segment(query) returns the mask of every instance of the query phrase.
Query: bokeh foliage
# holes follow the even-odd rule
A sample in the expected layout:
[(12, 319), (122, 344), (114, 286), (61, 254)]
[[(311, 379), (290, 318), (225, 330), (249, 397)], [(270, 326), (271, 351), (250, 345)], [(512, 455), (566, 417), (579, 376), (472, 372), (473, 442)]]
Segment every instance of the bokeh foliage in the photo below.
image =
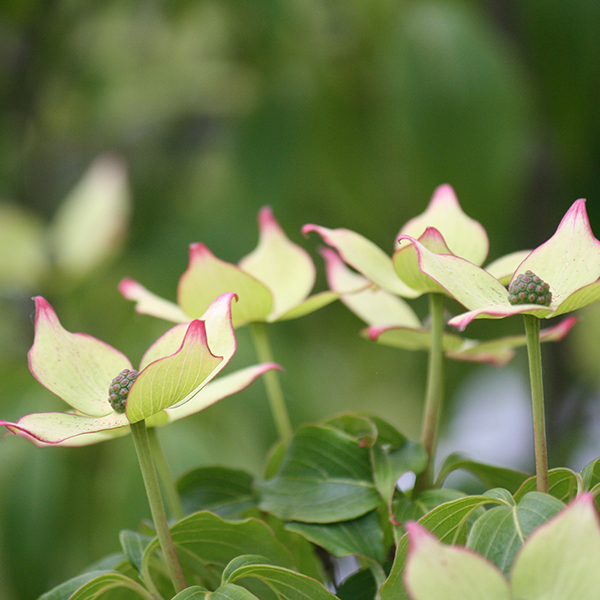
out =
[[(186, 267), (188, 243), (202, 241), (220, 258), (235, 262), (256, 244), (256, 213), (268, 203), (290, 237), (314, 252), (317, 243), (300, 235), (304, 222), (354, 229), (389, 250), (402, 223), (423, 210), (435, 186), (452, 183), (466, 212), (489, 228), (492, 258), (545, 241), (574, 199), (586, 196), (593, 229), (600, 235), (600, 45), (600, 3), (583, 0), (434, 0), (193, 0), (142, 2), (130, 0), (6, 0), (0, 9), (0, 198), (7, 203), (0, 213), (0, 410), (5, 419), (61, 405), (28, 374), (26, 353), (32, 339), (32, 295), (43, 294), (53, 303), (67, 329), (95, 334), (135, 359), (168, 325), (136, 314), (115, 290), (120, 278), (131, 275), (164, 297), (173, 298), (178, 277)], [(119, 528), (135, 528), (138, 508), (145, 505), (129, 439), (82, 449), (38, 450), (23, 440), (11, 438), (0, 441), (0, 598), (28, 600), (116, 548)], [(424, 357), (370, 344), (356, 335), (361, 324), (337, 304), (307, 318), (270, 328), (277, 359), (287, 369), (283, 381), (295, 424), (321, 419), (346, 409), (365, 409), (388, 418), (410, 436), (417, 433), (423, 381), (413, 375), (424, 366)], [(56, 247), (48, 239), (60, 206), (95, 159), (108, 152), (126, 164), (133, 211), (125, 245), (91, 271), (75, 274), (62, 267)], [(160, 433), (176, 474), (200, 464), (218, 464), (257, 470), (274, 437), (260, 381), (247, 391)], [(234, 367), (255, 362), (247, 331), (241, 330)], [(555, 374), (580, 374), (558, 349), (549, 356)], [(583, 335), (572, 343), (588, 361), (598, 349)], [(457, 379), (474, 367), (461, 365), (450, 373), (450, 395)], [(568, 388), (564, 376), (555, 387), (556, 403)], [(586, 361), (587, 382), (597, 386), (597, 375)], [(492, 335), (477, 323), (473, 335)]]

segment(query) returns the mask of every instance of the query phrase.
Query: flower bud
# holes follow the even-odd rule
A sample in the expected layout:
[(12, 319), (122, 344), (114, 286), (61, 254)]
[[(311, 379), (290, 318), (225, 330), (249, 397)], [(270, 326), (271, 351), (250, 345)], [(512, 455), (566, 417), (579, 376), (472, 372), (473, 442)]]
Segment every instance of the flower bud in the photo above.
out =
[(549, 285), (531, 271), (529, 270), (522, 274), (518, 275), (509, 287), (508, 292), (509, 294), (508, 299), (510, 303), (514, 305), (521, 304), (536, 304), (544, 306), (550, 306), (552, 298)]
[(120, 414), (124, 413), (126, 409), (126, 400), (131, 386), (137, 378), (139, 374), (137, 370), (124, 369), (113, 379), (109, 388), (109, 402), (114, 411)]

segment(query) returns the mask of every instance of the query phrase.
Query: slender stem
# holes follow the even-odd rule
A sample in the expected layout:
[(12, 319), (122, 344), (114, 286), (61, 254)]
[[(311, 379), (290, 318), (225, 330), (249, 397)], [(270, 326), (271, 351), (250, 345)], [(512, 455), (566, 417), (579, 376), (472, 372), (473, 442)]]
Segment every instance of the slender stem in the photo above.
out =
[(524, 314), (530, 376), (535, 455), (537, 492), (549, 493), (548, 466), (543, 385), (540, 334), (540, 322), (538, 318), (532, 315)]
[(160, 484), (169, 513), (176, 520), (180, 520), (185, 516), (180, 497), (170, 471), (156, 431), (156, 427), (152, 427), (147, 429), (148, 436), (153, 459)]
[(425, 404), (422, 424), (421, 443), (427, 452), (428, 458), (427, 468), (417, 478), (415, 483), (414, 492), (416, 494), (432, 486), (433, 482), (434, 468), (438, 434), (443, 405), (444, 370), (443, 332), (444, 328), (444, 295), (439, 293), (430, 293), (429, 297), (430, 305), (431, 335), (431, 343), (429, 353), (428, 374)]
[[(265, 373), (262, 377), (266, 388), (271, 410), (278, 434), (279, 439), (283, 444), (287, 444), (291, 439), (293, 435), (293, 431), (288, 413), (279, 379), (278, 371), (272, 370)], [(260, 362), (273, 362), (273, 358), (266, 330), (265, 323), (259, 322), (251, 323), (251, 330), (254, 343)]]
[(169, 527), (150, 447), (145, 421), (143, 420), (136, 423), (129, 424), (131, 431), (139, 462), (154, 523), (159, 541), (176, 594), (188, 587), (176, 551)]

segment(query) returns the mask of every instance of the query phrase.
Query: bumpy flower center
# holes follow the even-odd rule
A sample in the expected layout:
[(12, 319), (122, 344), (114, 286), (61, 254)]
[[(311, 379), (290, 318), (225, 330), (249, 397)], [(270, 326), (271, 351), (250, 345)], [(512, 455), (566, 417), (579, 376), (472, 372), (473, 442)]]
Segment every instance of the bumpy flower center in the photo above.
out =
[(552, 298), (549, 285), (531, 271), (529, 270), (524, 273), (517, 276), (509, 287), (508, 292), (509, 294), (508, 299), (510, 303), (514, 305), (521, 304), (536, 304), (544, 306), (550, 306)]
[(109, 402), (114, 411), (121, 414), (125, 412), (127, 397), (132, 384), (137, 378), (139, 374), (137, 370), (124, 369), (113, 379), (109, 389)]

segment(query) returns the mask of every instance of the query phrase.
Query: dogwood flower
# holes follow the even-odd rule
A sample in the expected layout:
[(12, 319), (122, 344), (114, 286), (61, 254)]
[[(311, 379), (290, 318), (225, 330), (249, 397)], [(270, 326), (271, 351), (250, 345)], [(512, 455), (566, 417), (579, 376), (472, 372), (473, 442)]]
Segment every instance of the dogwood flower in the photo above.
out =
[[(236, 342), (231, 320), (231, 307), (234, 294), (228, 293), (217, 298), (199, 319), (172, 327), (149, 348), (142, 358), (137, 376), (128, 358), (120, 352), (102, 341), (82, 333), (71, 333), (63, 328), (54, 310), (44, 298), (36, 297), (35, 339), (29, 354), (30, 371), (40, 383), (67, 403), (72, 409), (67, 412), (36, 413), (24, 416), (15, 423), (0, 421), (1, 425), (41, 446), (50, 445), (77, 446), (95, 443), (129, 431), (129, 424), (145, 420), (148, 426), (161, 425), (198, 412), (221, 399), (242, 389), (264, 372), (279, 367), (272, 363), (256, 365), (209, 383), (227, 364), (236, 350)], [(121, 373), (130, 374), (134, 371), (123, 408), (110, 406), (109, 395), (113, 389), (112, 381)]]
[(592, 494), (587, 493), (580, 496), (545, 524), (538, 528), (528, 537), (515, 559), (508, 580), (499, 569), (483, 557), (466, 548), (444, 544), (417, 523), (406, 523), (410, 544), (404, 577), (406, 588), (411, 600), (533, 600), (563, 600), (569, 598), (581, 600), (596, 600), (600, 586), (600, 572), (597, 567), (600, 556), (600, 528)]
[[(447, 293), (440, 285), (419, 270), (417, 256), (411, 244), (404, 238), (396, 244), (396, 250), (392, 258), (360, 234), (344, 229), (331, 229), (309, 224), (303, 228), (304, 234), (315, 230), (336, 252), (328, 248), (322, 249), (330, 289), (338, 294), (345, 305), (368, 325), (361, 335), (383, 344), (410, 350), (427, 350), (431, 343), (431, 333), (403, 298), (413, 298), (428, 292)], [(459, 256), (477, 265), (482, 265), (488, 254), (489, 243), (484, 227), (464, 213), (451, 186), (443, 185), (436, 189), (426, 210), (420, 215), (408, 221), (402, 228), (399, 235), (417, 239), (432, 251)], [(525, 336), (514, 336), (487, 341), (467, 339), (452, 333), (444, 333), (443, 345), (446, 356), (458, 360), (504, 364), (514, 356), (515, 348), (525, 344)], [(493, 262), (485, 268), (499, 277), (503, 277), (525, 257), (528, 252), (518, 252)], [(542, 331), (542, 341), (557, 341), (566, 335), (576, 320), (571, 318), (555, 327)], [(350, 266), (358, 272), (351, 271), (346, 265)]]
[(328, 291), (309, 296), (316, 279), (316, 268), (308, 253), (288, 238), (274, 217), (269, 207), (263, 207), (258, 215), (259, 243), (255, 250), (240, 260), (237, 265), (220, 260), (203, 244), (195, 243), (190, 246), (189, 266), (179, 281), (176, 304), (158, 297), (132, 279), (124, 279), (118, 288), (126, 299), (136, 301), (136, 311), (175, 322), (187, 322), (201, 315), (213, 299), (223, 293), (234, 291), (240, 300), (233, 306), (232, 315), (234, 327), (254, 322), (270, 322), (295, 318), (305, 315), (337, 299), (337, 295)]
[[(364, 277), (350, 270), (332, 248), (322, 248), (321, 253), (325, 259), (327, 279), (330, 289), (339, 294), (341, 302), (368, 325), (361, 333), (362, 336), (385, 345), (410, 350), (428, 350), (431, 342), (431, 333), (428, 327), (424, 325), (408, 303), (401, 298), (377, 287)], [(443, 337), (444, 352), (447, 357), (456, 360), (491, 363), (497, 365), (505, 364), (513, 358), (516, 348), (526, 344), (526, 335), (510, 336), (483, 341), (465, 338), (454, 333), (444, 332)], [(540, 333), (540, 340), (545, 342), (562, 340), (578, 320), (574, 317), (570, 317), (551, 327), (543, 329)]]
[[(463, 211), (451, 186), (444, 184), (436, 189), (426, 210), (420, 215), (408, 221), (402, 228), (398, 234), (418, 238), (432, 226), (444, 234), (445, 241), (445, 250), (481, 266), (487, 257), (489, 245), (487, 234), (481, 224), (467, 216)], [(319, 233), (325, 242), (336, 250), (346, 264), (354, 269), (379, 288), (392, 294), (408, 298), (415, 298), (430, 290), (412, 286), (398, 276), (392, 258), (377, 246), (359, 234), (347, 229), (331, 229), (308, 223), (303, 229), (304, 234), (313, 231)], [(396, 243), (396, 251), (401, 246)]]
[[(581, 308), (600, 299), (600, 241), (595, 238), (591, 230), (584, 199), (579, 199), (570, 208), (561, 221), (555, 234), (547, 241), (532, 251), (513, 269), (509, 287), (528, 271), (548, 284), (552, 302), (548, 306), (526, 302), (517, 304), (510, 303), (508, 292), (499, 277), (458, 256), (433, 252), (420, 241), (408, 235), (402, 235), (398, 238), (410, 242), (406, 249), (412, 249), (418, 257), (418, 270), (429, 278), (438, 286), (466, 307), (469, 311), (451, 319), (448, 323), (462, 330), (475, 318), (501, 318), (516, 314), (530, 314), (540, 318), (550, 318)], [(419, 276), (413, 273), (408, 279)]]

